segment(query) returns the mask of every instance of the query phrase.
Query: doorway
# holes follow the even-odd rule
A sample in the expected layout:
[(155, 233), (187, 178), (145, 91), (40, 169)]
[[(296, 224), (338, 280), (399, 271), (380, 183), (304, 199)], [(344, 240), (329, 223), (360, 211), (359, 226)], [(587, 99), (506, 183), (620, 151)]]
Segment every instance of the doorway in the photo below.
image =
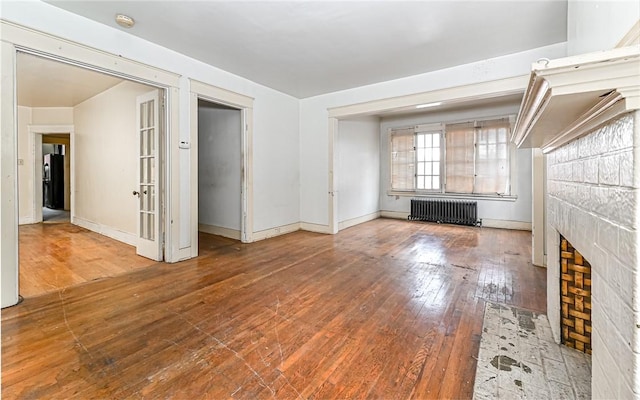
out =
[(242, 150), (242, 113), (240, 109), (205, 100), (198, 99), (198, 231), (217, 235), (237, 240), (241, 240), (242, 220)]
[(70, 222), (70, 196), (71, 190), (70, 179), (71, 175), (70, 166), (70, 134), (66, 133), (60, 134), (50, 134), (42, 135), (42, 143), (41, 147), (42, 157), (34, 157), (36, 161), (41, 162), (42, 178), (42, 196), (34, 196), (34, 199), (42, 209), (42, 222), (49, 223)]
[[(42, 294), (33, 287), (55, 290), (68, 285), (110, 276), (153, 264), (137, 258), (136, 253), (155, 261), (163, 260), (162, 244), (164, 235), (161, 212), (164, 193), (164, 176), (163, 165), (165, 113), (163, 109), (165, 91), (153, 86), (26, 53), (17, 52), (16, 67), (18, 166), (18, 212), (20, 216), (19, 241), (19, 289), (21, 293)], [(55, 227), (38, 228), (27, 224), (41, 224), (49, 219), (64, 222)], [(97, 257), (103, 261), (89, 270), (86, 265), (94, 264)], [(34, 246), (33, 242), (50, 243), (50, 247)], [(48, 266), (39, 270), (30, 264)], [(121, 265), (112, 264), (113, 259), (120, 259)], [(46, 274), (47, 270), (55, 271), (55, 277)], [(127, 255), (127, 262), (122, 262), (122, 254)], [(86, 243), (84, 250), (76, 243)], [(88, 257), (87, 250), (94, 256)]]
[[(234, 238), (238, 237), (237, 223), (238, 187), (240, 191), (239, 210), (240, 219), (239, 230), (239, 239), (244, 243), (250, 243), (254, 240), (253, 222), (253, 99), (249, 97), (195, 80), (190, 80), (190, 140), (180, 143), (180, 148), (187, 149), (192, 147), (200, 149), (200, 140), (206, 141), (203, 149), (193, 153), (190, 161), (191, 187), (189, 194), (191, 208), (190, 225), (191, 257), (198, 256), (198, 238), (200, 230), (206, 231), (210, 229), (216, 234)], [(207, 210), (200, 214), (199, 207), (210, 207), (213, 193), (219, 196), (224, 196), (226, 204), (234, 203), (233, 208), (226, 209), (231, 216), (227, 221), (232, 228), (222, 227), (212, 228), (208, 221), (214, 221), (209, 214), (212, 210)], [(207, 159), (213, 154), (221, 152), (226, 148), (233, 153), (217, 159), (229, 161), (229, 165), (217, 165), (214, 172), (212, 168), (217, 161), (207, 160), (201, 164), (200, 157)], [(200, 184), (208, 185), (217, 180), (227, 180), (227, 187), (234, 187), (228, 194), (211, 187), (203, 187), (203, 197), (200, 196)], [(216, 124), (229, 127), (228, 132), (221, 136), (203, 132), (210, 131)], [(209, 128), (200, 131), (199, 126), (201, 116)], [(214, 173), (224, 174), (225, 168), (229, 173), (225, 178), (209, 176)], [(200, 172), (209, 177), (200, 180)], [(212, 148), (217, 141), (219, 148)], [(237, 181), (239, 175), (239, 185), (232, 183)], [(209, 124), (214, 118), (217, 122)], [(215, 208), (220, 208), (220, 204), (216, 204)], [(240, 120), (238, 129), (238, 116)]]

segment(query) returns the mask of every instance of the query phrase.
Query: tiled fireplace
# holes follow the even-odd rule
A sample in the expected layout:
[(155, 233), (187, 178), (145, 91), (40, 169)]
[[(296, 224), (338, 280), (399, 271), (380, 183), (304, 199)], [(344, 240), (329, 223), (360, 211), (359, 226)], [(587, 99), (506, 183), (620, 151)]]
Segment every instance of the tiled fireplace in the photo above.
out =
[[(539, 255), (539, 227), (544, 225), (547, 275), (547, 314), (555, 341), (561, 344), (563, 332), (571, 339), (582, 338), (584, 343), (570, 342), (577, 347), (591, 345), (591, 393), (593, 398), (640, 399), (640, 273), (639, 269), (640, 167), (640, 35), (629, 35), (630, 39), (615, 49), (552, 60), (542, 59), (532, 65), (532, 71), (511, 140), (520, 148), (540, 148), (546, 156), (546, 174), (541, 184), (534, 185), (534, 199), (541, 198), (544, 191), (544, 212), (535, 200), (534, 247)], [(573, 290), (577, 298), (563, 298), (561, 278), (569, 280), (583, 287)], [(583, 316), (583, 320), (563, 321), (561, 305), (565, 300), (575, 308), (567, 309), (569, 316)], [(561, 256), (573, 261), (573, 278), (563, 268)], [(587, 297), (585, 283), (590, 285), (590, 316), (585, 313)], [(585, 259), (591, 265), (589, 282), (585, 282), (587, 270), (581, 267)], [(568, 253), (569, 245), (575, 250), (572, 255)]]
[[(591, 264), (592, 305), (592, 398), (636, 398), (640, 393), (640, 313), (640, 276), (638, 269), (638, 234), (640, 174), (640, 112), (634, 111), (617, 117), (594, 131), (547, 154), (547, 194), (546, 203), (547, 227), (546, 231), (548, 282), (561, 282), (563, 237)], [(548, 316), (556, 341), (560, 343), (562, 334), (562, 285), (548, 284)]]

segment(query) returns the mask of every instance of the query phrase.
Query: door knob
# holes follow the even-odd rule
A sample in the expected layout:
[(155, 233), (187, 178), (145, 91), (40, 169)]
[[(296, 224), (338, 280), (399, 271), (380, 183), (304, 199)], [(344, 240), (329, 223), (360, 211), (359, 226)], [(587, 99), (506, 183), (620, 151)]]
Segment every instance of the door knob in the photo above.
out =
[(134, 196), (136, 196), (140, 197), (140, 193), (139, 192), (134, 190), (133, 193)]

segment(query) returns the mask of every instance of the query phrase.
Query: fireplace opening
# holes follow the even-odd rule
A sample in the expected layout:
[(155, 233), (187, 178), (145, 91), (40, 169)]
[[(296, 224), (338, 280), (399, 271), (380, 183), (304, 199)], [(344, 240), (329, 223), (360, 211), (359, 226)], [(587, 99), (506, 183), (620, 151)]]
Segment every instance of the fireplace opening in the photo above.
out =
[(592, 354), (591, 341), (591, 265), (582, 256), (564, 237), (560, 234), (560, 264), (561, 272), (560, 276), (561, 328), (562, 344), (588, 354)]

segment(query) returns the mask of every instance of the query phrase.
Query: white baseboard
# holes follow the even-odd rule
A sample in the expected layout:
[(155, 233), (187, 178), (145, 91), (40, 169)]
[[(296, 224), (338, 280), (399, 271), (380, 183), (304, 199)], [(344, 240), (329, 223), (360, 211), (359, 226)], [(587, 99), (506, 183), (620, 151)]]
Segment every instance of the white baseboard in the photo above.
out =
[(410, 213), (408, 212), (388, 211), (381, 211), (379, 215), (383, 218), (400, 219), (407, 220)]
[(225, 237), (237, 240), (241, 240), (241, 234), (240, 230), (238, 230), (222, 227), (205, 224), (200, 224), (199, 222), (198, 227), (198, 231)]
[(378, 211), (370, 214), (350, 219), (338, 223), (338, 229), (341, 230), (363, 223), (379, 218), (382, 214)]
[[(505, 229), (518, 230), (526, 230), (531, 231), (532, 227), (530, 222), (515, 221), (505, 220), (501, 220), (482, 218), (482, 227), (493, 228)], [(382, 218), (387, 218), (408, 220), (407, 219), (410, 213), (408, 212), (386, 211), (381, 211), (380, 214)]]
[(329, 226), (327, 225), (314, 224), (312, 223), (300, 222), (300, 229), (306, 231), (314, 232), (317, 233), (330, 234)]
[(102, 235), (109, 237), (118, 241), (128, 244), (132, 246), (136, 246), (137, 239), (137, 235), (130, 233), (121, 231), (114, 228), (102, 225), (73, 215), (71, 223), (79, 226)]
[(277, 236), (286, 234), (300, 230), (300, 223), (295, 223), (273, 228), (267, 229), (268, 230), (258, 231), (253, 233), (253, 242), (259, 241)]
[(516, 230), (525, 230), (532, 231), (532, 224), (529, 222), (516, 221), (504, 220), (499, 220), (483, 218), (482, 221), (482, 227), (493, 228), (505, 229)]
[(20, 217), (19, 220), (19, 225), (34, 224), (36, 223), (35, 219), (33, 216), (30, 216), (26, 217)]

